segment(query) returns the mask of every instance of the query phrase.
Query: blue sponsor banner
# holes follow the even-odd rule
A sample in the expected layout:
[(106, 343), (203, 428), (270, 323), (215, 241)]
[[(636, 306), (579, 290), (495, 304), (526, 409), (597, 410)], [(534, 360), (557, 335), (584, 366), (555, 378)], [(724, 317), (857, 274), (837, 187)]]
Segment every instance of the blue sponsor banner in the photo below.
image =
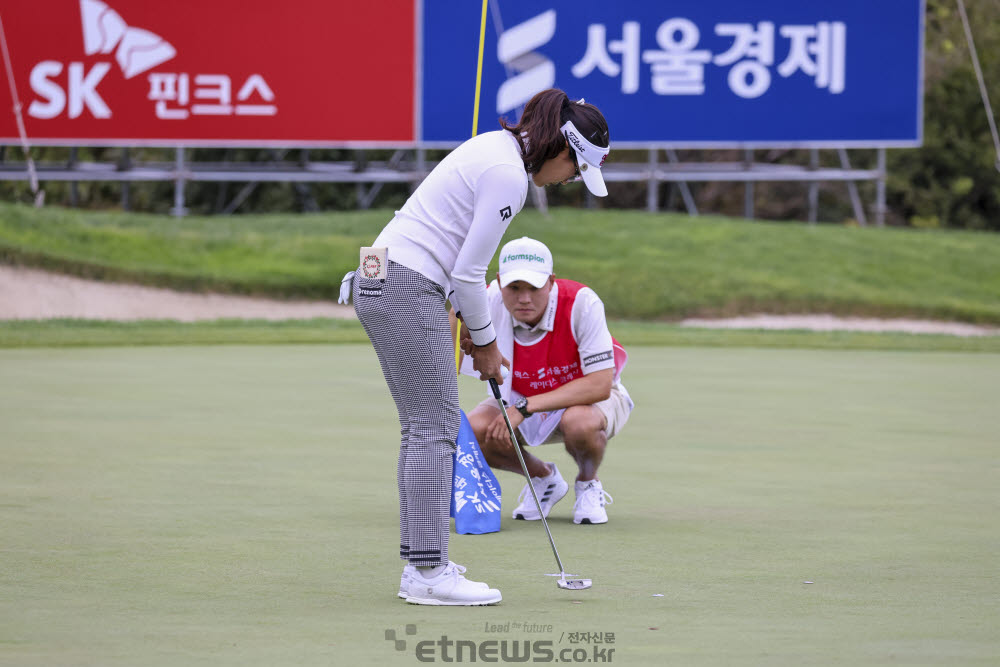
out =
[[(922, 139), (923, 0), (843, 0), (821, 3), (798, 0), (681, 0), (667, 3), (638, 0), (575, 0), (571, 1), (492, 0), (487, 25), (478, 132), (496, 129), (498, 116), (515, 119), (533, 92), (555, 86), (597, 105), (609, 120), (612, 146), (660, 144), (698, 146), (745, 144), (763, 145), (914, 146)], [(428, 143), (456, 143), (471, 136), (481, 4), (467, 0), (423, 0), (421, 140)]]

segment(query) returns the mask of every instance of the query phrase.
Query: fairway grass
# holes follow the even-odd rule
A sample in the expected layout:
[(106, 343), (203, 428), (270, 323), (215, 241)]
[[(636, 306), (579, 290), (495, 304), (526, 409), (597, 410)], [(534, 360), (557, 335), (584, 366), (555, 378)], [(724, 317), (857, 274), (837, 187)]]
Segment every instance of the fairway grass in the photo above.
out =
[[(553, 253), (556, 274), (590, 286), (600, 295), (611, 318), (645, 321), (758, 313), (792, 314), (817, 313), (887, 318), (900, 317), (1000, 324), (1000, 235), (979, 232), (794, 224), (628, 210), (554, 207), (545, 214), (530, 208), (515, 217), (502, 242), (528, 235), (547, 244)], [(31, 206), (0, 202), (0, 262), (27, 265), (77, 276), (186, 290), (335, 300), (343, 274), (357, 268), (359, 246), (369, 245), (392, 216), (392, 210), (348, 211), (305, 214), (185, 217)], [(493, 259), (486, 276), (493, 277), (497, 266)]]
[[(230, 345), (368, 343), (368, 339), (358, 320), (319, 319), (278, 321), (226, 319), (184, 323), (167, 320), (118, 321), (70, 319), (0, 321), (0, 348), (114, 346)], [(1000, 352), (1000, 335), (964, 336), (891, 332), (776, 330), (703, 329), (662, 322), (643, 322), (612, 320), (609, 325), (616, 338), (627, 346), (744, 347), (836, 349), (847, 350), (893, 350), (971, 352)]]
[[(0, 666), (65, 665), (413, 665), (420, 641), (523, 642), (546, 642), (566, 662), (603, 647), (611, 665), (994, 665), (1000, 662), (1000, 514), (997, 397), (1000, 393), (1000, 353), (678, 347), (634, 347), (623, 378), (638, 407), (620, 436), (611, 442), (600, 476), (615, 501), (604, 526), (573, 526), (571, 494), (553, 509), (550, 526), (567, 569), (595, 580), (591, 591), (559, 591), (549, 576), (555, 565), (541, 525), (508, 518), (522, 484), (517, 475), (498, 473), (505, 494), (502, 532), (483, 536), (452, 536), (451, 557), (504, 593), (502, 605), (479, 609), (415, 607), (395, 598), (400, 570), (395, 472), (398, 431), (394, 408), (370, 346), (300, 345), (0, 349)], [(481, 383), (462, 377), (463, 408), (469, 409), (486, 395)], [(560, 447), (543, 450), (568, 475), (573, 465)], [(606, 643), (571, 643), (571, 633), (602, 633)], [(385, 638), (388, 629), (407, 645), (402, 651)], [(552, 626), (533, 633), (516, 624)]]

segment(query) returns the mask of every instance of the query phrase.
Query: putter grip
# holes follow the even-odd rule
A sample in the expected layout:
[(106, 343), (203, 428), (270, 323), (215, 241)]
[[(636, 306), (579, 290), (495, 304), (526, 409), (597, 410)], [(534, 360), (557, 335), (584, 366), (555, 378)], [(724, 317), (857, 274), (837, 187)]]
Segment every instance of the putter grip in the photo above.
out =
[(488, 381), (491, 389), (494, 396), (497, 400), (502, 400), (502, 396), (500, 392), (500, 389), (498, 384), (494, 378), (490, 378)]

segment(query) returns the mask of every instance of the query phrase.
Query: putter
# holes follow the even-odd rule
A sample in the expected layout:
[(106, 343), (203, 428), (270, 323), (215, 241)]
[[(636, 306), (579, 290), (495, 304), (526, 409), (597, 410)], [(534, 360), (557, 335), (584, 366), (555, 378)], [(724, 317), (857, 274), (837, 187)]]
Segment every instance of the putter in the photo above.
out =
[(551, 574), (547, 576), (558, 576), (557, 585), (560, 589), (575, 590), (588, 589), (592, 587), (592, 579), (575, 578), (578, 576), (566, 573), (538, 499), (531, 481), (530, 475), (523, 457), (512, 426), (509, 420), (499, 387), (495, 379), (489, 378), (489, 384), (492, 392), (497, 401), (507, 427), (512, 444), (519, 460), (547, 536), (559, 569), (559, 574)]

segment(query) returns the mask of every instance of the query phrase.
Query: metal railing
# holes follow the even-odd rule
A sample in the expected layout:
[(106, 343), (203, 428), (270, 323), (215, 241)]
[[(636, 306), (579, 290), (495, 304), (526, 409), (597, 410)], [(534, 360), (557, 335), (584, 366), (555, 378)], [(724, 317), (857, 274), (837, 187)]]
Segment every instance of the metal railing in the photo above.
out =
[[(369, 208), (385, 183), (408, 183), (415, 186), (435, 164), (426, 160), (425, 149), (397, 149), (387, 161), (367, 161), (364, 151), (356, 151), (354, 161), (330, 162), (286, 159), (289, 151), (272, 151), (273, 160), (265, 162), (208, 162), (187, 160), (184, 148), (176, 148), (174, 161), (132, 162), (124, 149), (118, 162), (75, 161), (35, 163), (39, 181), (174, 182), (174, 215), (185, 216), (185, 184), (191, 181), (247, 183), (224, 211), (233, 212), (257, 183), (274, 182), (303, 183), (357, 183), (359, 208)], [(858, 169), (851, 166), (847, 149), (837, 148), (840, 167), (820, 167), (819, 149), (810, 149), (809, 165), (778, 164), (755, 161), (753, 148), (743, 148), (743, 160), (726, 162), (686, 162), (679, 160), (675, 149), (648, 149), (646, 163), (610, 163), (603, 169), (606, 181), (646, 183), (647, 189), (647, 211), (659, 211), (659, 184), (676, 183), (688, 215), (697, 216), (699, 212), (688, 184), (696, 182), (741, 182), (745, 184), (744, 217), (754, 218), (754, 184), (760, 182), (804, 182), (809, 184), (809, 222), (816, 222), (819, 184), (825, 182), (842, 182), (846, 184), (855, 218), (861, 226), (867, 225), (867, 214), (857, 186), (858, 182), (876, 182), (875, 225), (884, 226), (886, 206), (885, 194), (886, 168), (885, 148), (877, 148), (877, 163), (875, 169)], [(0, 161), (0, 180), (29, 180), (29, 173), (26, 162)], [(544, 197), (536, 195), (536, 202), (544, 206)]]

